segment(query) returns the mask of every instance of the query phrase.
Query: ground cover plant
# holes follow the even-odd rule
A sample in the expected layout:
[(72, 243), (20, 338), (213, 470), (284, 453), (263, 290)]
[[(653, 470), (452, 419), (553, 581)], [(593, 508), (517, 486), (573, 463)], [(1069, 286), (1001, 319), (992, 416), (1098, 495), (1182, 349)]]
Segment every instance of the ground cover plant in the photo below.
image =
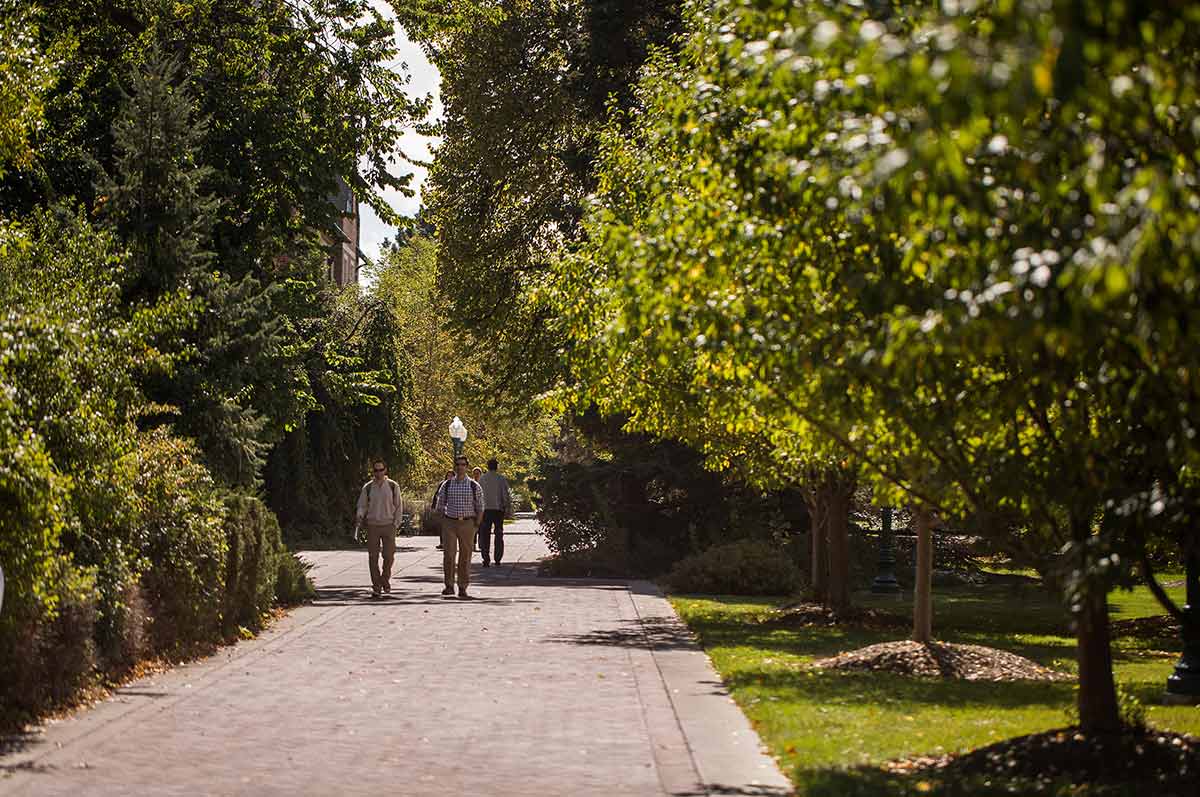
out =
[[(1074, 682), (1026, 681), (999, 683), (908, 677), (889, 672), (833, 671), (811, 668), (813, 661), (881, 642), (904, 639), (909, 627), (877, 621), (883, 616), (911, 617), (911, 599), (856, 593), (853, 600), (872, 612), (870, 623), (816, 623), (785, 598), (673, 597), (674, 607), (693, 630), (736, 699), (800, 792), (806, 795), (999, 794), (1126, 794), (1147, 783), (1138, 776), (1105, 784), (1071, 785), (1071, 778), (999, 777), (926, 767), (947, 757), (1015, 738), (1073, 726)], [(991, 584), (940, 589), (934, 598), (942, 641), (992, 647), (1024, 656), (1048, 668), (1076, 675), (1075, 644), (1066, 613), (1048, 591), (1029, 585)], [(1180, 642), (1157, 633), (1158, 621), (1140, 620), (1162, 616), (1162, 610), (1146, 588), (1110, 593), (1110, 610), (1115, 620), (1114, 669), (1127, 719), (1143, 717), (1151, 731), (1142, 747), (1154, 753), (1154, 731), (1200, 735), (1200, 712), (1195, 707), (1161, 705), (1164, 683), (1179, 656)], [(1181, 749), (1166, 736), (1166, 746), (1182, 756)], [(1074, 731), (1062, 735), (1064, 744), (1074, 741)], [(1182, 598), (1181, 588), (1169, 588), (1174, 599)], [(1084, 747), (1099, 749), (1095, 739), (1087, 739)], [(1171, 793), (1168, 785), (1154, 793)]]

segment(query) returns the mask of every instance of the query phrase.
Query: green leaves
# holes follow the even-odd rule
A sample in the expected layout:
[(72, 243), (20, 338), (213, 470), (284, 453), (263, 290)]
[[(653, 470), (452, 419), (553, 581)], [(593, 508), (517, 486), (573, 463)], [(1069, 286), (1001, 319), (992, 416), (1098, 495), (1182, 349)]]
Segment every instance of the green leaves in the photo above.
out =
[(57, 78), (55, 54), (39, 50), (36, 43), (37, 28), (27, 10), (14, 14), (7, 13), (0, 23), (0, 179), (10, 166), (25, 168), (32, 163), (34, 154), (30, 142), (31, 136), (36, 134), (43, 124), (44, 110), (43, 98)]
[[(1166, 504), (1190, 505), (1180, 474), (1191, 472), (1195, 446), (1181, 444), (1178, 430), (1194, 427), (1195, 348), (1181, 330), (1194, 328), (1195, 144), (1190, 135), (1198, 83), (1195, 29), (1163, 9), (1112, 9), (1099, 23), (1069, 4), (1031, 2), (948, 11), (932, 4), (908, 7), (885, 18), (852, 6), (801, 5), (770, 9), (734, 1), (688, 5), (682, 52), (647, 63), (633, 109), (613, 119), (602, 135), (597, 185), (578, 250), (557, 260), (548, 293), (561, 320), (578, 401), (629, 413), (631, 426), (702, 444), (723, 464), (750, 439), (771, 442), (748, 449), (767, 463), (849, 458), (865, 470), (881, 499), (917, 501), (949, 518), (1001, 513), (999, 528), (1033, 528), (1015, 542), (1034, 558), (1072, 539), (1071, 517), (1118, 547), (1138, 544), (1152, 483), (1179, 484)], [(1061, 564), (1110, 583), (1124, 577), (1082, 547)], [(1092, 519), (1119, 507), (1123, 522), (1092, 528)]]

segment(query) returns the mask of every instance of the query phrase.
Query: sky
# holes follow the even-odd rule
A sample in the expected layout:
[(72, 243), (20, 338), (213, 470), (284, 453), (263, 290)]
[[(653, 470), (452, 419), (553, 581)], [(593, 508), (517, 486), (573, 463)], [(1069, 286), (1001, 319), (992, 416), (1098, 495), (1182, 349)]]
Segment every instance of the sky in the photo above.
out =
[[(441, 113), (439, 94), (440, 77), (437, 70), (428, 60), (419, 45), (409, 40), (403, 29), (396, 26), (399, 56), (392, 64), (393, 68), (400, 69), (406, 64), (410, 79), (409, 92), (416, 96), (431, 94), (434, 98), (431, 119), (437, 119)], [(383, 241), (394, 236), (396, 229), (381, 221), (371, 208), (363, 203), (360, 207), (360, 250), (373, 261), (377, 258)], [(414, 174), (412, 187), (418, 192), (415, 197), (405, 197), (395, 190), (384, 190), (383, 195), (400, 215), (414, 216), (420, 204), (420, 188), (426, 176), (426, 169), (401, 163), (396, 168), (411, 170)], [(432, 155), (431, 148), (436, 145), (438, 139), (420, 135), (410, 130), (401, 139), (400, 148), (407, 156), (427, 161)], [(390, 10), (382, 0), (372, 0), (372, 4), (387, 18), (393, 17)]]

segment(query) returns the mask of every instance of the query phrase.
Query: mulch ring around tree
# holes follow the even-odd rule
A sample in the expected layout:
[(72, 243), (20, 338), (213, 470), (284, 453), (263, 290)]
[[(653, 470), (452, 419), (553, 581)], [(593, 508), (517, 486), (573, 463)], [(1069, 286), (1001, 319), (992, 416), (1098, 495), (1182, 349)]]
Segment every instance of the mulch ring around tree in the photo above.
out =
[(1145, 797), (1195, 797), (1200, 779), (1200, 739), (1188, 735), (1137, 728), (1114, 734), (1085, 734), (1072, 727), (1012, 738), (964, 754), (893, 761), (882, 767), (890, 773), (949, 785), (985, 782), (1025, 784), (1019, 794), (1065, 793), (1053, 787), (1066, 783), (1089, 786), (1089, 793), (1110, 793), (1102, 788), (1134, 784)]
[(1175, 642), (1181, 639), (1182, 630), (1180, 622), (1170, 615), (1158, 615), (1156, 616), (1132, 618), (1111, 622), (1111, 631), (1113, 638), (1130, 637), (1150, 641), (1166, 641)]
[(907, 627), (911, 622), (911, 618), (883, 610), (867, 608), (851, 607), (839, 612), (835, 612), (817, 603), (802, 602), (783, 605), (760, 620), (763, 624), (791, 628), (846, 626), (874, 629), (886, 629)]
[(1028, 659), (1012, 653), (984, 646), (936, 642), (927, 645), (909, 640), (877, 644), (813, 662), (813, 668), (838, 670), (883, 671), (909, 676), (998, 682), (1024, 680), (1047, 681), (1062, 681), (1073, 680), (1072, 676), (1044, 667)]

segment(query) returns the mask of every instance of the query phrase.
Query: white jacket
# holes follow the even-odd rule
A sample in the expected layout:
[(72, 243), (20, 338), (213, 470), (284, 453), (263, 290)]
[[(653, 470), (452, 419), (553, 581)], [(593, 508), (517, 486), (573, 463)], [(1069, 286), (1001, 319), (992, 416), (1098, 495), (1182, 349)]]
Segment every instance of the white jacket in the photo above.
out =
[(382, 485), (377, 485), (374, 479), (367, 482), (360, 492), (357, 504), (356, 515), (360, 523), (365, 522), (372, 525), (390, 525), (398, 530), (402, 519), (402, 499), (399, 484), (387, 477)]

